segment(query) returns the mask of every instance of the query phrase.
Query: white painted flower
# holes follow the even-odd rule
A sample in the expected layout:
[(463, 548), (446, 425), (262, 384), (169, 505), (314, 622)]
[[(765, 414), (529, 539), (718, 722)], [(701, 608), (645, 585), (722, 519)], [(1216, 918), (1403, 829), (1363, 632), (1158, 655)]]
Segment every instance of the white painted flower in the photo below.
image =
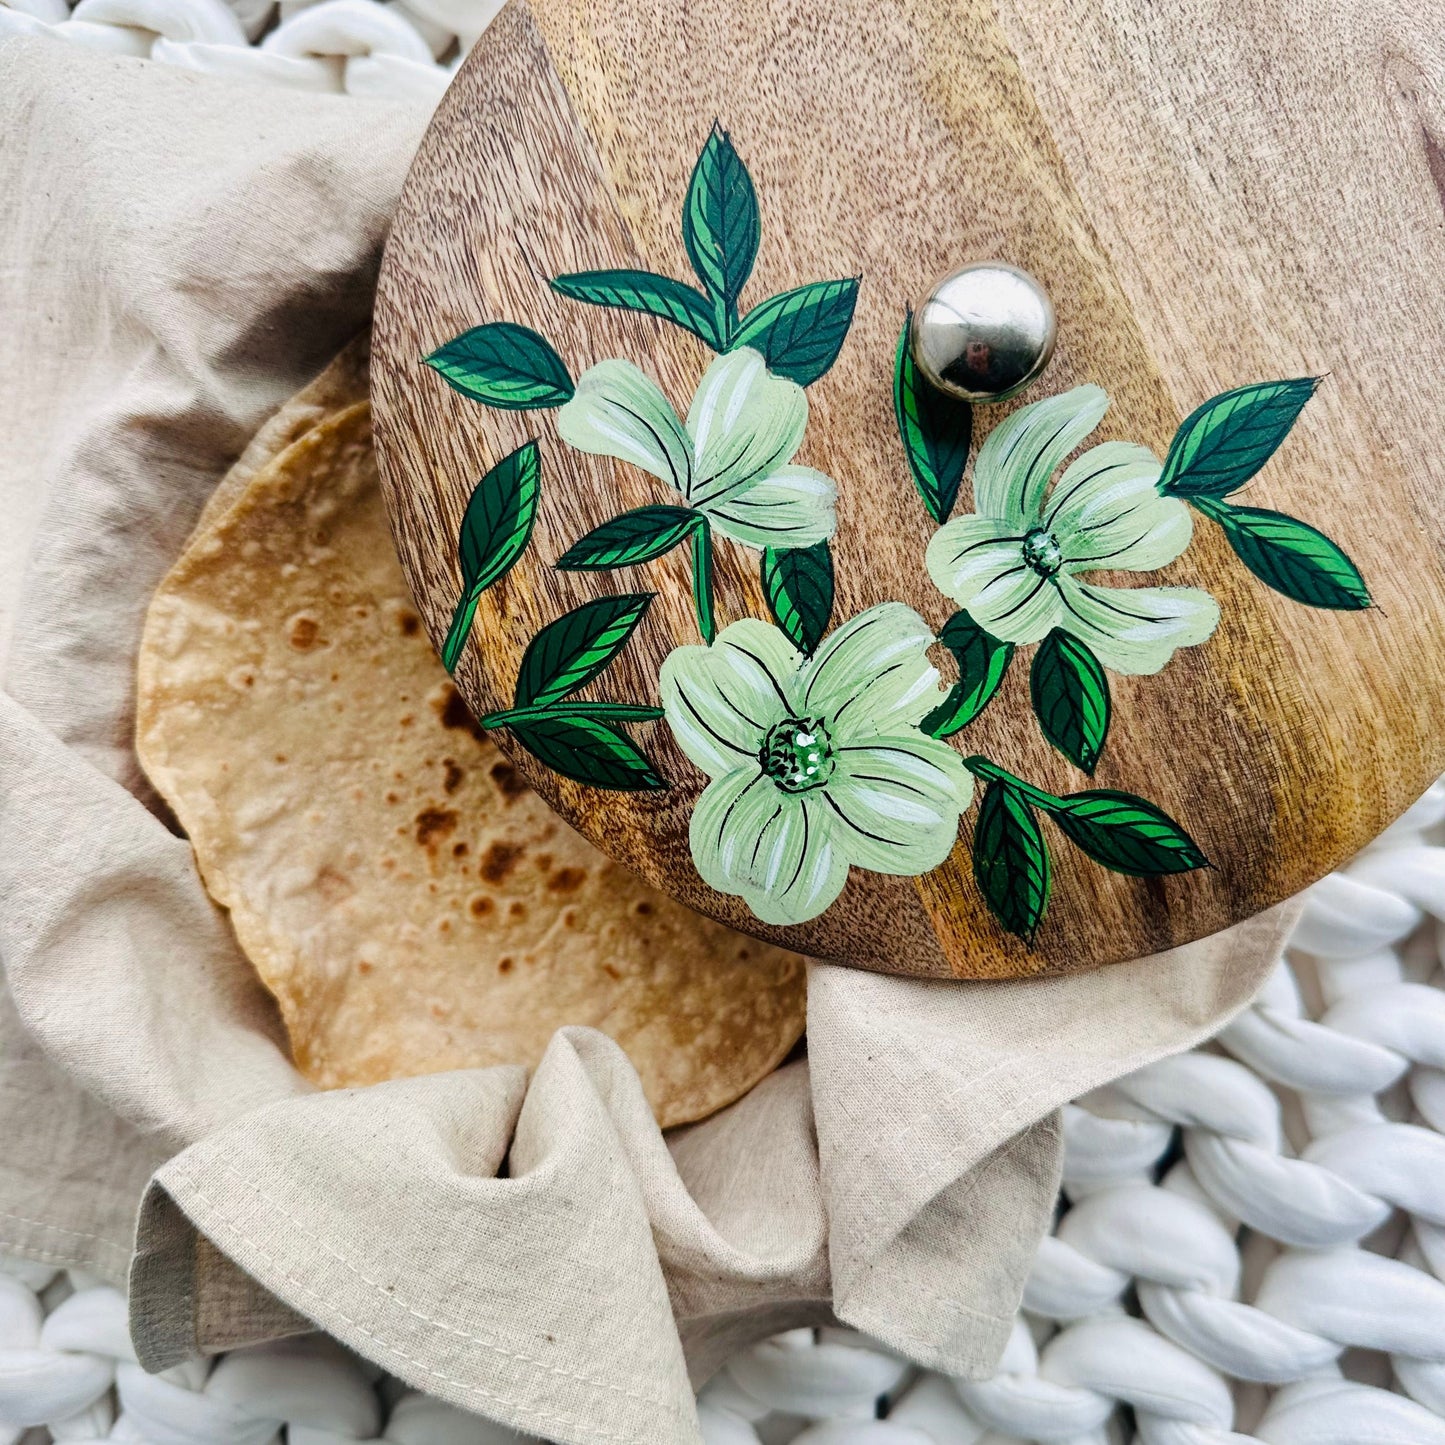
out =
[(1109, 441), (1084, 452), (1066, 468), (1046, 500), (1050, 479), (1065, 457), (1099, 424), (1109, 402), (1100, 387), (1087, 385), (1021, 408), (993, 429), (982, 446), (973, 471), (976, 513), (947, 522), (935, 535), (926, 552), (933, 582), (989, 633), (1011, 643), (1036, 643), (1057, 627), (1082, 640), (1105, 666), (1124, 674), (1156, 674), (1179, 647), (1197, 644), (1211, 636), (1219, 620), (1219, 606), (1209, 594), (1194, 587), (1111, 587), (1083, 582), (1080, 576), (1099, 570), (1147, 571), (1164, 566), (1182, 554), (1192, 538), (1192, 517), (1186, 505), (1156, 491), (1162, 465), (1145, 447)]
[(574, 395), (557, 413), (561, 438), (579, 450), (620, 459), (640, 467), (675, 488), (690, 506), (705, 514), (717, 530), (752, 548), (808, 548), (834, 533), (836, 484), (821, 472), (790, 464), (803, 440), (809, 407), (802, 386), (769, 372), (760, 353), (744, 347), (716, 358), (702, 377), (684, 425), (655, 383), (629, 362), (610, 358), (590, 367), (577, 382)]
[(750, 618), (734, 622), (709, 647), (686, 646), (669, 653), (661, 672), (662, 701), (670, 728), (686, 755), (713, 780), (699, 798), (690, 823), (691, 851), (702, 880), (721, 892), (741, 895), (756, 916), (772, 924), (795, 924), (815, 917), (834, 901), (846, 882), (849, 864), (886, 874), (917, 876), (943, 863), (954, 845), (960, 814), (972, 797), (972, 780), (957, 752), (919, 729), (919, 723), (946, 696), (924, 650), (934, 641), (931, 629), (909, 607), (892, 601), (871, 608), (835, 631), (807, 661), (778, 628)]

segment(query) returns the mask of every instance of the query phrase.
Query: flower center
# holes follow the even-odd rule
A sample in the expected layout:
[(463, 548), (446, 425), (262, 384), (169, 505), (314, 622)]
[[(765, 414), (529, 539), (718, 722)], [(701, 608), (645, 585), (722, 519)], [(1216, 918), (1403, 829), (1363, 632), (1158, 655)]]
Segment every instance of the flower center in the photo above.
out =
[(835, 761), (831, 739), (822, 719), (806, 719), (786, 718), (769, 729), (758, 756), (763, 772), (785, 793), (803, 792), (824, 785), (834, 773)]
[(1062, 566), (1063, 556), (1060, 544), (1052, 533), (1042, 528), (1034, 528), (1025, 535), (1022, 545), (1023, 560), (1037, 575), (1046, 579), (1055, 576)]

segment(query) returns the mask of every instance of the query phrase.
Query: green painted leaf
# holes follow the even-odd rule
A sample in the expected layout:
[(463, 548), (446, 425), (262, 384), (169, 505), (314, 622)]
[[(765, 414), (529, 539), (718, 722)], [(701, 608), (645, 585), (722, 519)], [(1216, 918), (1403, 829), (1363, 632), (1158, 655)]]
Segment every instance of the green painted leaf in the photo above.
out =
[(833, 566), (829, 543), (825, 540), (805, 549), (766, 549), (762, 556), (761, 577), (770, 610), (778, 626), (804, 655), (811, 655), (826, 631), (831, 618), (834, 600), (834, 581)]
[(459, 557), (464, 587), (473, 589), (488, 587), (501, 578), (517, 560), (526, 546), (535, 518), (540, 482), (540, 451), (534, 439), (502, 459), (485, 474), (473, 490), (459, 528)]
[(1158, 486), (1161, 493), (1183, 497), (1205, 496), (1222, 497), (1242, 486), (1256, 474), (1283, 441), (1318, 385), (1321, 378), (1301, 378), (1243, 386), (1211, 398), (1187, 416), (1172, 440)]
[(569, 298), (597, 305), (634, 311), (668, 320), (691, 332), (712, 348), (718, 349), (722, 341), (715, 332), (713, 308), (709, 298), (683, 282), (638, 270), (601, 270), (557, 276), (551, 283), (552, 289)]
[(1362, 610), (1372, 605), (1369, 590), (1354, 563), (1332, 540), (1308, 524), (1281, 513), (1262, 509), (1242, 507), (1214, 498), (1192, 497), (1191, 504), (1222, 527), (1231, 546), (1252, 573), (1271, 588), (1304, 605), (1335, 610)]
[(939, 634), (939, 640), (954, 654), (959, 670), (959, 677), (944, 702), (924, 719), (921, 725), (924, 732), (939, 738), (952, 736), (976, 718), (995, 696), (1014, 654), (1015, 645), (995, 638), (976, 623), (965, 610), (951, 617)]
[(975, 879), (992, 913), (1006, 930), (1031, 943), (1044, 916), (1050, 895), (1050, 861), (1047, 845), (1034, 814), (1022, 794), (1004, 780), (989, 781), (981, 803), (973, 839), (973, 866)]
[(481, 593), (508, 572), (526, 547), (535, 519), (540, 480), (540, 455), (536, 441), (529, 441), (491, 468), (473, 490), (460, 525), (458, 550), (463, 589), (440, 656), (448, 671), (454, 670), (468, 635)]
[(729, 349), (748, 346), (761, 352), (770, 371), (806, 387), (824, 375), (835, 362), (851, 325), (857, 298), (857, 278), (812, 283), (769, 298), (748, 312), (731, 340)]
[(546, 707), (560, 700), (598, 676), (620, 652), (656, 594), (647, 593), (605, 597), (583, 604), (544, 627), (531, 641), (521, 661), (515, 695), (516, 708)]
[(1046, 739), (1080, 769), (1092, 775), (1105, 745), (1111, 712), (1109, 684), (1102, 666), (1087, 645), (1058, 628), (1049, 633), (1034, 656), (1030, 676), (1033, 707)]
[(682, 228), (685, 249), (696, 274), (722, 309), (729, 333), (738, 298), (752, 270), (760, 242), (760, 218), (753, 182), (727, 134), (715, 125), (706, 141), (692, 174), (684, 206)]
[(665, 554), (707, 522), (703, 514), (690, 508), (661, 505), (654, 505), (633, 510), (612, 518), (572, 544), (555, 565), (561, 571), (605, 570), (643, 563)]
[(716, 635), (716, 625), (713, 577), (713, 550), (711, 528), (705, 519), (703, 525), (692, 533), (691, 580), (695, 609), (700, 635), (704, 645), (711, 645)]
[(534, 330), (508, 321), (477, 326), (441, 346), (424, 359), (458, 392), (486, 405), (503, 410), (539, 409), (560, 406), (571, 398), (574, 388), (566, 367), (548, 342)]
[(517, 741), (547, 767), (575, 781), (598, 788), (626, 791), (660, 790), (668, 787), (647, 756), (625, 733), (584, 712), (570, 709), (515, 718), (506, 724)]
[(955, 504), (972, 441), (972, 409), (967, 402), (954, 398), (929, 385), (918, 372), (909, 342), (912, 311), (906, 314), (895, 357), (894, 389), (895, 417), (910, 473), (932, 519), (941, 524), (947, 520)]
[(1066, 836), (1093, 859), (1111, 870), (1137, 877), (1152, 877), (1183, 872), (1208, 866), (1208, 858), (1182, 827), (1155, 805), (1134, 795), (1110, 790), (1095, 790), (1067, 795), (1057, 800), (1049, 811)]

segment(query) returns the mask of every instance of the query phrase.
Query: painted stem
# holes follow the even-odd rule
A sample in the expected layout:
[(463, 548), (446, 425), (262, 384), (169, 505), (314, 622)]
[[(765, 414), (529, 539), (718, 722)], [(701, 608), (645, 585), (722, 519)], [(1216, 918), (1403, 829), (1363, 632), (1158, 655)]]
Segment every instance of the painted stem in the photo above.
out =
[(1202, 515), (1219, 524), (1231, 509), (1230, 503), (1221, 498), (1185, 494), (1182, 499)]
[(664, 715), (663, 709), (651, 706), (603, 702), (582, 702), (548, 706), (505, 709), (486, 714), (476, 721), (484, 729), (502, 728), (518, 721), (575, 714), (600, 722), (644, 722), (660, 720)]
[(1057, 797), (1027, 782), (980, 755), (974, 755), (964, 759), (964, 764), (975, 776), (984, 781), (1001, 781), (1014, 788), (1034, 804), (1048, 811), (1053, 811), (1060, 801)]
[(448, 673), (454, 673), (470, 631), (471, 626), (479, 601), (480, 591), (468, 588), (462, 594), (454, 613), (441, 653), (441, 660)]
[(716, 634), (712, 573), (712, 547), (710, 529), (707, 519), (703, 517), (702, 524), (692, 535), (692, 586), (699, 630), (704, 644), (711, 645)]

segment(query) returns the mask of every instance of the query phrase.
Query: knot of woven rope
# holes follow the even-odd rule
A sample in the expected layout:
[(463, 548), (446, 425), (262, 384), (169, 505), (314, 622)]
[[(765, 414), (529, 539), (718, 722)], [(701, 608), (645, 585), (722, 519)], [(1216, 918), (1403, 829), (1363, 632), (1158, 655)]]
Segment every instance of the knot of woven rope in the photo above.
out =
[(1057, 1442), (1061, 1445), (1108, 1445), (1121, 1439), (1110, 1423), (1118, 1403), (1132, 1405), (1144, 1445), (1247, 1445), (1252, 1439), (1282, 1445), (1442, 1445), (1445, 1423), (1410, 1400), (1383, 1390), (1327, 1376), (1279, 1389), (1249, 1437), (1231, 1429), (1235, 1408), (1229, 1386), (1219, 1374), (1139, 1320), (1119, 1314), (1085, 1321), (1062, 1330), (1037, 1349), (1028, 1325), (1018, 1322), (994, 1379), (968, 1383), (917, 1370), (862, 1337), (841, 1330), (797, 1331), (740, 1354), (700, 1395), (699, 1410), (706, 1445), (747, 1445), (790, 1440), (796, 1445), (1004, 1445), (1008, 1442)]
[(66, 0), (0, 0), (0, 35), (34, 33), (236, 79), (258, 80), (302, 89), (437, 103), (460, 61), (500, 6), (500, 0), (283, 0), (275, 27), (276, 6), (265, 0), (81, 0), (70, 10)]
[[(1445, 913), (1445, 852), (1420, 836), (1445, 816), (1445, 798), (1433, 792), (1410, 817), (1347, 869), (1312, 889), (1285, 963), (1249, 1009), (1204, 1050), (1158, 1062), (1065, 1108), (1065, 1198), (1069, 1207), (1041, 1249), (1005, 1356), (991, 1381), (959, 1381), (917, 1370), (889, 1351), (846, 1330), (796, 1331), (738, 1355), (699, 1398), (707, 1445), (960, 1445), (1007, 1440), (1099, 1445), (1114, 1439), (1117, 1407), (1131, 1406), (1145, 1445), (1223, 1445), (1255, 1439), (1278, 1445), (1445, 1445), (1445, 1192), (1445, 1161), (1435, 1129), (1445, 1118), (1445, 1063), (1438, 964), (1435, 920)], [(326, 1339), (291, 1340), (148, 1377), (134, 1362), (120, 1294), (85, 1278), (19, 1264), (0, 1277), (0, 1445), (12, 1445), (28, 1426), (49, 1423), (56, 1439), (226, 1445), (299, 1445), (388, 1440), (397, 1445), (509, 1445), (524, 1438), (397, 1386)], [(1381, 1352), (1404, 1395), (1339, 1377), (1346, 1349)], [(1229, 1378), (1278, 1385), (1248, 1437), (1240, 1433)], [(1410, 1229), (1397, 1260), (1365, 1248), (1402, 1218)], [(1286, 1113), (1272, 1084), (1294, 1092), (1297, 1118)], [(1132, 1289), (1144, 1318), (1124, 1311)], [(1245, 1258), (1235, 1237), (1247, 1225)]]
[[(1252, 1067), (1202, 1052), (1163, 1061), (1088, 1099), (1114, 1116), (1066, 1110), (1066, 1187), (1080, 1201), (1045, 1244), (1025, 1297), (1026, 1307), (1066, 1320), (1108, 1308), (1133, 1284), (1148, 1322), (1208, 1363), (1238, 1378), (1278, 1383), (1316, 1376), (1351, 1346), (1387, 1352), (1402, 1388), (1436, 1413), (1445, 1415), (1445, 1286), (1415, 1262), (1441, 1274), (1445, 1217), (1445, 1141), (1429, 1129), (1387, 1118), (1375, 1098), (1413, 1070), (1426, 1075), (1431, 1107), (1440, 1104), (1439, 1069), (1445, 1061), (1445, 993), (1404, 979), (1397, 945), (1429, 915), (1445, 914), (1445, 854), (1399, 826), (1347, 869), (1312, 890), (1291, 948), (1313, 956), (1325, 1009), (1318, 1022), (1305, 1018), (1295, 974), (1283, 967), (1251, 1008), (1217, 1040)], [(1289, 1247), (1264, 1266), (1251, 1304), (1236, 1299), (1241, 1271), (1234, 1237), (1240, 1223)], [(1410, 1219), (1415, 1247), (1402, 1262), (1350, 1247), (1378, 1230), (1399, 1209)], [(1312, 1139), (1297, 1155), (1286, 1151), (1278, 1098), (1265, 1079), (1295, 1088)], [(1157, 1188), (1148, 1173), (1170, 1144), (1174, 1125), (1182, 1126), (1186, 1160)], [(1434, 789), (1408, 821), (1418, 827), (1438, 823), (1442, 802)], [(1436, 967), (1430, 927), (1425, 968)]]
[[(1143, 1441), (1169, 1445), (1265, 1440), (1280, 1445), (1356, 1445), (1362, 1440), (1428, 1445), (1445, 1438), (1445, 1216), (1445, 1050), (1445, 993), (1440, 987), (1436, 921), (1445, 916), (1445, 850), (1423, 835), (1445, 820), (1445, 791), (1437, 786), (1367, 852), (1310, 891), (1287, 958), (1254, 1003), (1205, 1049), (1159, 1062), (1065, 1107), (1065, 1198), (1070, 1206), (1043, 1245), (1025, 1290), (1023, 1314), (994, 1380), (971, 1383), (911, 1372), (895, 1357), (846, 1332), (797, 1332), (737, 1358), (701, 1398), (708, 1445), (751, 1445), (781, 1420), (816, 1417), (820, 1396), (832, 1397), (831, 1419), (796, 1434), (797, 1445), (892, 1445), (1009, 1440), (1105, 1442), (1118, 1404), (1132, 1406)], [(1351, 1348), (1387, 1355), (1402, 1394), (1341, 1378), (1339, 1360)], [(1277, 1385), (1251, 1436), (1241, 1435), (1228, 1377)], [(1403, 1222), (1410, 1232), (1398, 1260), (1362, 1247)], [(1124, 1313), (1132, 1290), (1144, 1318)], [(1274, 1086), (1294, 1092), (1290, 1114)], [(1412, 1103), (1423, 1124), (1404, 1118)]]
[(129, 1339), (124, 1295), (79, 1274), (63, 1275), (47, 1267), (7, 1261), (0, 1271), (0, 1445), (14, 1445), (29, 1427), (48, 1426), (54, 1441), (130, 1442), (134, 1445), (279, 1445), (283, 1428), (288, 1445), (521, 1445), (524, 1437), (401, 1386), (324, 1336), (309, 1336), (231, 1353), (215, 1361), (197, 1361), (151, 1376), (138, 1366)]

